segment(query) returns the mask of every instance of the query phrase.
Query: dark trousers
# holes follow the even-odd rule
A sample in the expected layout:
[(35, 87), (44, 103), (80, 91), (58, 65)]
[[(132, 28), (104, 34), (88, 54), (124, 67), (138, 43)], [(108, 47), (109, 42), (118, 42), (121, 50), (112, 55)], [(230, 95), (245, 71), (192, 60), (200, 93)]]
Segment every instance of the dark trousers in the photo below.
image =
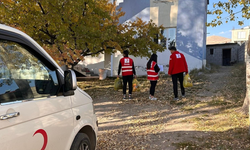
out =
[(185, 95), (185, 90), (183, 86), (183, 81), (184, 77), (183, 76), (183, 71), (182, 73), (174, 74), (172, 75), (173, 89), (175, 98), (179, 97), (178, 96), (178, 87), (177, 80), (179, 79), (181, 90), (182, 95)]
[(155, 88), (157, 84), (157, 80), (155, 81), (150, 81), (151, 85), (150, 90), (150, 95), (154, 96), (155, 90)]
[(129, 88), (129, 94), (132, 94), (132, 87), (133, 75), (128, 75), (130, 76), (125, 76), (121, 77), (123, 78), (123, 94), (126, 94), (127, 84), (128, 82)]

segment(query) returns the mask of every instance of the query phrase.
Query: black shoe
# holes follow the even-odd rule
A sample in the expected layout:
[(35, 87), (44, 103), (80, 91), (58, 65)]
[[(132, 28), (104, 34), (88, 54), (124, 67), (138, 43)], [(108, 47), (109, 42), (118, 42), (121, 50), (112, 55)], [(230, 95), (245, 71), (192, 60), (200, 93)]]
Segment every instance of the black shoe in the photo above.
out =
[(132, 97), (132, 96), (133, 95), (129, 94), (129, 98), (131, 101)]
[(123, 100), (127, 99), (126, 98), (126, 94), (123, 95)]

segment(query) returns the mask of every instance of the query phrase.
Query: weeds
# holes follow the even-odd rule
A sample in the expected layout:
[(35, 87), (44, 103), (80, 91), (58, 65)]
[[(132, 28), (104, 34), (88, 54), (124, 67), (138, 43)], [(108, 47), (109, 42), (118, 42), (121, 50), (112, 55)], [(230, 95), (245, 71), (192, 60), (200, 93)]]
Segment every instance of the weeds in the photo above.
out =
[(227, 80), (227, 84), (222, 92), (225, 98), (226, 99), (232, 102), (238, 106), (239, 103), (237, 102), (243, 103), (244, 97), (245, 97), (246, 89), (246, 67), (245, 65), (240, 63), (241, 64), (236, 64), (233, 69), (232, 68), (231, 75), (225, 80)]
[(211, 64), (207, 64), (206, 67), (201, 68), (203, 69), (194, 69), (190, 71), (190, 73), (191, 79), (199, 81), (202, 80), (206, 79), (205, 74), (210, 74), (216, 72), (217, 72), (217, 71), (220, 67), (217, 65)]
[[(183, 107), (182, 110), (188, 111), (192, 110), (192, 112), (196, 111), (197, 112), (199, 108), (208, 107), (214, 107), (215, 109), (211, 111), (203, 112), (200, 116), (185, 120), (188, 122), (191, 122), (195, 124), (196, 130), (206, 132), (210, 134), (204, 138), (199, 138), (199, 143), (194, 143), (184, 142), (178, 143), (177, 148), (185, 148), (190, 149), (187, 147), (198, 145), (197, 149), (250, 149), (250, 141), (248, 133), (249, 121), (248, 116), (240, 113), (236, 110), (243, 105), (246, 89), (246, 81), (245, 77), (246, 73), (245, 64), (237, 64), (232, 67), (231, 74), (225, 77), (226, 84), (222, 86), (221, 93), (223, 94), (220, 96), (214, 96), (211, 101), (204, 102), (196, 105), (188, 106)], [(215, 70), (211, 69), (209, 73), (216, 72), (217, 68), (216, 66), (212, 66), (212, 68), (215, 67)], [(196, 70), (192, 73), (197, 75), (199, 71)], [(195, 79), (199, 81), (199, 76), (196, 76)], [(204, 75), (200, 78), (204, 79)]]

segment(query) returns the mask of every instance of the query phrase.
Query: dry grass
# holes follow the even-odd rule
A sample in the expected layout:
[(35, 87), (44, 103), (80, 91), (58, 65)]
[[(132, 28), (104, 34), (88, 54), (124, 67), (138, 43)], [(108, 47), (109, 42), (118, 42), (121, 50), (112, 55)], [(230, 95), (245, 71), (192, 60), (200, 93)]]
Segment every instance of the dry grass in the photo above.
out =
[[(226, 77), (227, 83), (223, 86), (221, 90), (223, 96), (213, 98), (213, 100), (208, 102), (203, 103), (203, 105), (212, 107), (219, 108), (214, 111), (211, 111), (190, 119), (189, 121), (196, 124), (196, 130), (209, 133), (209, 135), (204, 138), (199, 138), (199, 142), (194, 142), (190, 141), (189, 145), (181, 143), (176, 147), (180, 148), (193, 149), (191, 148), (200, 149), (250, 149), (250, 139), (248, 133), (249, 123), (249, 119), (247, 115), (242, 114), (237, 110), (242, 106), (244, 99), (246, 90), (245, 85), (246, 85), (245, 76), (245, 64), (236, 64), (232, 69), (230, 75)], [(189, 106), (185, 109), (189, 108), (189, 109), (193, 108), (192, 111), (196, 110), (197, 106)]]

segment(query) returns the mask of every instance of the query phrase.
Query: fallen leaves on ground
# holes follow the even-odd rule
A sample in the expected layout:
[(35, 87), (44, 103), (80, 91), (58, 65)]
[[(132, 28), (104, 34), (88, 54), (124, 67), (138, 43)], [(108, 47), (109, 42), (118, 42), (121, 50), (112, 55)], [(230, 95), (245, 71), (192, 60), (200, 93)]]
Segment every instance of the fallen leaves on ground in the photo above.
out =
[[(232, 67), (232, 69), (225, 69), (229, 71), (228, 76), (222, 77), (223, 81), (220, 79), (213, 79), (213, 75), (217, 77), (221, 72), (219, 67), (217, 71), (213, 70), (213, 72), (197, 73), (190, 74), (194, 86), (191, 88), (186, 88), (186, 97), (181, 99), (181, 101), (173, 101), (173, 91), (171, 78), (162, 74), (157, 84), (155, 95), (159, 100), (153, 101), (149, 100), (149, 92), (150, 84), (145, 77), (137, 78), (141, 86), (140, 92), (133, 92), (133, 100), (122, 100), (122, 90), (114, 91), (114, 82), (115, 78), (109, 78), (102, 81), (97, 80), (80, 82), (77, 85), (87, 92), (93, 99), (99, 123), (98, 143), (97, 150), (117, 150), (152, 149), (156, 150), (167, 149), (221, 149), (250, 149), (250, 142), (248, 134), (248, 116), (245, 116), (236, 111), (243, 103), (244, 95), (244, 72), (239, 74), (239, 68), (244, 68), (244, 65)], [(212, 93), (213, 97), (206, 96)], [(201, 73), (200, 77), (196, 75)]]

